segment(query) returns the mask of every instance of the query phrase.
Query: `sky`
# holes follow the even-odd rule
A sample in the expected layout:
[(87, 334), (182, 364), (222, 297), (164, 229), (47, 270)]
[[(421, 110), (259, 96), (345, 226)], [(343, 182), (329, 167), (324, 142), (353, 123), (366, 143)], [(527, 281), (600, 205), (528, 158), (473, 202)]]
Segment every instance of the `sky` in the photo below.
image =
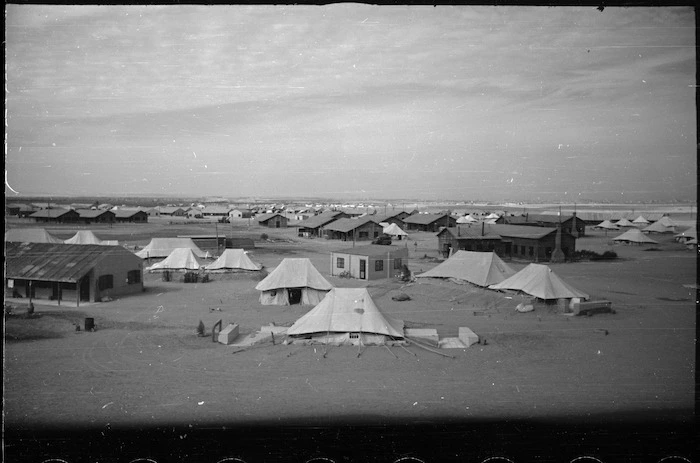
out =
[(357, 4), (334, 4), (323, 6), (230, 5), (226, 6), (95, 6), (6, 5), (6, 195), (171, 195), (176, 196), (386, 198), (510, 201), (664, 201), (697, 198), (695, 39), (694, 11), (690, 8), (610, 8), (465, 6), (381, 6)]

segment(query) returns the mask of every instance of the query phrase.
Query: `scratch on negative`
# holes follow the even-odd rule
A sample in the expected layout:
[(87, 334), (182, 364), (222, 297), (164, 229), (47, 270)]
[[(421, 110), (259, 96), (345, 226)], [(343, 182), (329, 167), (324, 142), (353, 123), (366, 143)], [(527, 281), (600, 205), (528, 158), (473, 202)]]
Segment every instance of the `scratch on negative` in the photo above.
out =
[(110, 405), (114, 403), (112, 402), (110, 402), (106, 404), (101, 408), (104, 409)]

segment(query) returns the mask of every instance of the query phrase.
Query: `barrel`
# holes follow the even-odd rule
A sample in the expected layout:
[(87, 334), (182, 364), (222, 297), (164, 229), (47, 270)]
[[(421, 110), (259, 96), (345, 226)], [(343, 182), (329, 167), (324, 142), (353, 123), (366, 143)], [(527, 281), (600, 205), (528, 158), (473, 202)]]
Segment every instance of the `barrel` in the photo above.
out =
[(85, 318), (85, 331), (94, 331), (94, 318), (90, 317), (86, 317), (88, 318)]

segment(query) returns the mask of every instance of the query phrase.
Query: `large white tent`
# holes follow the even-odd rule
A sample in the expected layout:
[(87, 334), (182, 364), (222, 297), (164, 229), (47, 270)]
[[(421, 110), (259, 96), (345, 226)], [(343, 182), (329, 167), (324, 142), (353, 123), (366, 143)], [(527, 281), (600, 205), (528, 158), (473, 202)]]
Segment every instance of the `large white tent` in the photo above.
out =
[(88, 230), (80, 230), (72, 237), (65, 241), (66, 244), (85, 244), (108, 245), (118, 245), (118, 240), (102, 240), (97, 237), (92, 231)]
[(287, 331), (288, 336), (299, 338), (305, 338), (319, 342), (333, 344), (383, 344), (387, 338), (394, 339), (402, 339), (404, 335), (404, 321), (394, 319), (382, 314), (375, 304), (366, 288), (333, 288), (325, 296), (322, 301), (311, 310), (296, 321)]
[(467, 282), (484, 287), (494, 284), (499, 283), (517, 273), (493, 252), (476, 252), (459, 250), (445, 261), (428, 271), (416, 276), (418, 278), (430, 277), (435, 278), (448, 278)]
[(383, 228), (383, 233), (390, 236), (395, 239), (400, 240), (409, 235), (404, 231), (397, 225), (395, 223), (391, 223)]
[(641, 215), (632, 221), (633, 224), (640, 225), (648, 225), (650, 222)]
[(262, 269), (262, 265), (251, 260), (243, 249), (226, 249), (216, 261), (204, 267), (207, 272), (217, 273), (239, 271), (258, 271)]
[(670, 226), (664, 225), (661, 221), (657, 221), (646, 227), (641, 230), (645, 233), (676, 233), (676, 229), (675, 226)]
[(530, 264), (514, 275), (500, 283), (489, 286), (490, 289), (499, 290), (515, 290), (520, 291), (544, 300), (568, 298), (575, 298), (588, 299), (589, 295), (572, 287), (552, 271), (550, 267), (540, 264)]
[(260, 291), (260, 303), (264, 305), (289, 305), (297, 302), (306, 305), (317, 305), (333, 287), (318, 271), (308, 258), (286, 258), (265, 278), (254, 288)]
[(472, 216), (470, 215), (466, 215), (468, 216), (461, 217), (456, 220), (457, 223), (475, 223), (479, 221)]
[(9, 242), (23, 242), (46, 243), (64, 243), (64, 241), (52, 235), (43, 228), (17, 228), (15, 229), (10, 229), (5, 232), (4, 241)]
[(197, 271), (206, 264), (206, 261), (194, 254), (193, 250), (189, 248), (175, 248), (166, 259), (147, 268), (146, 270), (151, 272), (156, 271)]
[(193, 250), (194, 254), (201, 258), (205, 258), (209, 257), (208, 253), (202, 250), (193, 242), (191, 238), (152, 238), (150, 243), (145, 247), (136, 253), (136, 255), (142, 258), (163, 258), (169, 256), (174, 249), (181, 248), (189, 248)]
[(631, 229), (612, 239), (613, 242), (620, 242), (640, 244), (658, 244), (658, 242), (650, 238), (644, 234), (641, 230), (637, 229)]

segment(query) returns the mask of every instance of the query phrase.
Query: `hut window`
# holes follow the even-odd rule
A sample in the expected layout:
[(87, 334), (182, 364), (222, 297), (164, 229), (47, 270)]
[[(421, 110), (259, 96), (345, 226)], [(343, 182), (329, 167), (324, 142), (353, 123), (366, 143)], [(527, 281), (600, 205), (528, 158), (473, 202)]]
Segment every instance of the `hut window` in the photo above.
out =
[(528, 252), (529, 256), (533, 256), (534, 254), (534, 249), (531, 245), (528, 249)]
[(383, 260), (379, 260), (375, 261), (375, 271), (382, 271), (383, 269)]
[(98, 287), (100, 291), (113, 288), (113, 275), (103, 275), (99, 277), (98, 282)]
[(369, 232), (367, 231), (360, 231), (359, 234), (359, 238), (368, 238), (369, 236)]
[(349, 333), (349, 338), (352, 339), (358, 339), (359, 337), (359, 333)]
[(336, 267), (341, 269), (344, 268), (344, 260), (346, 259), (338, 257), (337, 259), (337, 263)]
[(139, 270), (132, 270), (127, 273), (127, 284), (136, 284), (141, 282), (141, 271)]

